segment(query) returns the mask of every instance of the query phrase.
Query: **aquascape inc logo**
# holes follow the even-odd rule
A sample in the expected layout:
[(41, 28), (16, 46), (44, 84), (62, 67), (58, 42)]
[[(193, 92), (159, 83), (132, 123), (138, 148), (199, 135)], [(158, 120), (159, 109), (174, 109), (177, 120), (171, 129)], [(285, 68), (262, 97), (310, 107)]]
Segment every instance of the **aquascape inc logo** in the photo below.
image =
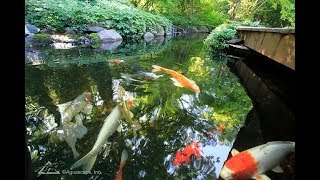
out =
[(82, 174), (86, 175), (91, 174), (101, 175), (103, 173), (100, 171), (93, 170), (93, 172), (89, 171), (80, 171), (64, 170), (60, 170), (62, 171), (57, 170), (53, 163), (52, 164), (49, 160), (40, 170), (37, 177), (39, 177), (41, 175), (53, 175), (66, 174), (70, 175), (77, 174)]
[(54, 168), (56, 167), (52, 167), (53, 165), (49, 160), (40, 170), (38, 173), (38, 177), (43, 174), (49, 174), (56, 175), (61, 173), (59, 171)]

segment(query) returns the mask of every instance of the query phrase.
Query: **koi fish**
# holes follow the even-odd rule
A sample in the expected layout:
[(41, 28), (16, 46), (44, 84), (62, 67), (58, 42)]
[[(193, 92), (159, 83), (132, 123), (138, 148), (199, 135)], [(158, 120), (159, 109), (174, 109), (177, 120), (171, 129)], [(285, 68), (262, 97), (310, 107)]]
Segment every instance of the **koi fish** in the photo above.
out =
[(178, 167), (185, 163), (189, 164), (190, 162), (190, 157), (191, 155), (195, 155), (197, 160), (199, 160), (201, 158), (200, 155), (200, 151), (202, 151), (200, 147), (197, 142), (193, 142), (187, 146), (183, 149), (182, 150), (178, 150), (176, 154), (173, 162), (176, 167)]
[[(82, 111), (89, 102), (91, 98), (91, 93), (89, 92), (84, 92), (75, 99), (70, 103), (66, 103), (67, 107), (65, 109), (62, 113), (61, 117), (61, 121), (62, 125), (64, 122), (72, 121), (70, 120), (76, 115)], [(63, 105), (59, 105), (61, 106), (59, 107), (63, 109)]]
[(111, 59), (106, 61), (110, 64), (108, 65), (111, 65), (119, 64), (126, 61), (119, 59)]
[[(61, 136), (62, 140), (64, 139), (72, 150), (74, 158), (77, 158), (79, 155), (75, 147), (76, 141), (81, 138), (87, 133), (87, 129), (86, 128), (82, 123), (82, 119), (79, 114), (81, 112), (86, 114), (90, 114), (92, 109), (92, 105), (89, 102), (91, 98), (91, 93), (89, 92), (84, 92), (76, 98), (73, 101), (58, 105), (58, 109), (61, 114), (61, 122), (60, 124), (62, 128), (63, 132), (63, 136)], [(71, 121), (74, 117), (76, 122), (76, 123), (71, 122)]]
[(220, 173), (220, 177), (226, 180), (229, 179), (251, 179), (249, 178), (258, 179), (271, 179), (263, 174), (270, 169), (275, 172), (279, 173), (283, 171), (280, 166), (277, 166), (281, 161), (285, 159), (288, 154), (295, 151), (295, 142), (285, 141), (272, 141), (246, 150), (239, 153), (237, 150), (233, 149), (231, 153), (233, 157), (226, 161)]
[(121, 73), (121, 77), (122, 77), (127, 80), (154, 80), (158, 78), (164, 76), (162, 75), (157, 75), (153, 73), (149, 72), (139, 71), (137, 73), (133, 74), (125, 74)]
[(221, 133), (224, 129), (226, 127), (222, 124), (220, 124), (217, 129), (217, 131)]
[(116, 105), (116, 106), (106, 118), (102, 127), (99, 133), (96, 141), (92, 149), (86, 155), (76, 162), (71, 166), (71, 170), (76, 168), (82, 165), (82, 170), (87, 171), (91, 170), (96, 160), (98, 154), (101, 149), (108, 139), (117, 129), (120, 125), (120, 124), (119, 120), (123, 117), (121, 112), (120, 109), (119, 105)]
[(193, 91), (196, 93), (200, 93), (200, 89), (193, 80), (191, 80), (179, 73), (173, 70), (161, 67), (156, 65), (152, 65), (153, 68), (152, 72), (164, 71), (169, 74), (172, 75), (172, 78), (170, 78), (174, 83), (174, 85), (180, 87), (184, 87)]
[(126, 161), (128, 158), (128, 152), (124, 149), (122, 152), (120, 163), (120, 166), (117, 172), (117, 174), (115, 178), (115, 180), (122, 180), (122, 171)]
[(120, 102), (118, 102), (116, 106), (106, 118), (102, 127), (99, 133), (96, 141), (93, 147), (87, 155), (86, 155), (71, 166), (71, 170), (78, 167), (82, 165), (82, 169), (86, 171), (87, 171), (91, 170), (96, 160), (97, 156), (101, 149), (106, 143), (108, 139), (120, 126), (120, 121), (123, 117), (124, 118), (130, 121), (131, 121), (133, 116), (133, 113), (127, 109), (127, 105), (124, 97), (125, 91), (123, 87), (119, 85), (119, 89), (116, 91), (119, 91), (119, 96)]
[(120, 108), (120, 112), (121, 111), (124, 118), (131, 126), (133, 130), (133, 133), (136, 137), (136, 131), (140, 129), (141, 127), (141, 125), (137, 122), (133, 120), (133, 114), (130, 110), (132, 107), (132, 99), (130, 99), (126, 101), (125, 96), (125, 89), (121, 86), (120, 85), (118, 89), (119, 97), (120, 102), (118, 104)]

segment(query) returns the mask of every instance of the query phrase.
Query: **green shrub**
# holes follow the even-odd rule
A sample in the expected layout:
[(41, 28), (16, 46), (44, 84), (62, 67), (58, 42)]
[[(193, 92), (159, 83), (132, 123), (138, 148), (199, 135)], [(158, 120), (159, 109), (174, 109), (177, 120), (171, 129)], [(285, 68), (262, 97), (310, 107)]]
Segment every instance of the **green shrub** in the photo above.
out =
[(204, 41), (205, 47), (212, 51), (220, 51), (224, 49), (228, 46), (225, 41), (228, 40), (235, 38), (237, 33), (236, 28), (239, 26), (259, 26), (259, 22), (240, 22), (232, 21), (230, 22), (221, 24), (212, 31)]
[[(26, 0), (26, 6), (25, 17), (26, 21), (38, 27), (43, 28), (50, 26), (57, 32), (62, 32), (64, 27), (70, 27), (74, 30), (78, 30), (83, 31), (86, 25), (99, 23), (106, 28), (113, 28), (125, 38), (140, 38), (148, 28), (154, 28), (157, 24), (165, 28), (171, 26), (172, 24), (170, 20), (161, 15), (155, 15), (136, 8), (126, 0), (112, 0), (108, 1), (102, 0), (98, 0), (90, 2), (85, 1), (73, 0)], [(110, 21), (113, 23), (110, 25)]]
[(92, 39), (93, 41), (92, 47), (95, 48), (99, 47), (101, 44), (102, 43), (100, 38), (98, 34), (96, 33), (92, 33), (89, 35), (89, 39)]

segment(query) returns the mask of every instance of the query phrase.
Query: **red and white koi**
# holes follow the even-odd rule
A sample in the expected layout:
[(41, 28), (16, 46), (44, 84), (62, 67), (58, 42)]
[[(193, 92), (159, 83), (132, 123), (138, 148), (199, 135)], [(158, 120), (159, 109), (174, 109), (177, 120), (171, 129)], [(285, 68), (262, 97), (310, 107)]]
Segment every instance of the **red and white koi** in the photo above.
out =
[(254, 147), (244, 151), (240, 152), (234, 149), (231, 151), (232, 157), (226, 161), (220, 173), (220, 177), (226, 180), (230, 179), (234, 180), (243, 179), (271, 179), (263, 174), (270, 169), (275, 172), (279, 173), (284, 171), (278, 166), (280, 162), (284, 160), (288, 154), (295, 151), (295, 142), (285, 141), (273, 141), (265, 144)]
[(175, 157), (173, 161), (173, 164), (177, 167), (178, 167), (185, 163), (189, 164), (190, 162), (190, 157), (191, 155), (195, 155), (196, 159), (199, 160), (201, 158), (200, 153), (202, 150), (200, 146), (199, 146), (197, 142), (193, 142), (184, 148), (177, 151)]
[(115, 178), (115, 180), (122, 180), (122, 174), (123, 168), (127, 159), (128, 159), (128, 152), (124, 149), (122, 152), (120, 163), (119, 170), (118, 168), (117, 174)]

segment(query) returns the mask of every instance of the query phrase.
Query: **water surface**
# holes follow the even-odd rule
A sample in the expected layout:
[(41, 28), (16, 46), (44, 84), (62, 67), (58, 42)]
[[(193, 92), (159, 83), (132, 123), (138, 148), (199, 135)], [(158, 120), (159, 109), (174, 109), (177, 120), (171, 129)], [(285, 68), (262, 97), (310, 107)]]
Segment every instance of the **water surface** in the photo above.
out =
[[(160, 39), (149, 42), (133, 43), (123, 43), (115, 49), (109, 51), (76, 48), (66, 49), (43, 48), (38, 52), (42, 56), (26, 62), (25, 71), (25, 80), (27, 144), (32, 156), (32, 168), (34, 177), (38, 176), (42, 168), (49, 162), (51, 168), (58, 174), (40, 175), (52, 179), (59, 177), (66, 179), (114, 179), (118, 170), (122, 151), (127, 149), (129, 156), (123, 169), (123, 179), (216, 179), (228, 155), (239, 129), (244, 122), (247, 114), (252, 107), (252, 103), (236, 76), (231, 73), (224, 60), (210, 56), (203, 48), (203, 41), (207, 34), (168, 39)], [(80, 172), (70, 171), (71, 165), (90, 151), (107, 116), (115, 106), (113, 87), (115, 83), (119, 83), (133, 98), (133, 109), (134, 119), (141, 125), (141, 129), (135, 134), (126, 121), (122, 120), (122, 128), (121, 132), (116, 131), (109, 139), (110, 151), (107, 157), (103, 157), (104, 149), (100, 153), (89, 175), (69, 175)], [(87, 134), (76, 143), (76, 149), (80, 154), (80, 158), (74, 159), (71, 149), (65, 141), (60, 141), (57, 135), (60, 122), (60, 114), (57, 109), (57, 105), (71, 101), (86, 90), (93, 94), (91, 102), (93, 109), (91, 114), (87, 115), (83, 121), (88, 130)], [(124, 78), (124, 74), (134, 74), (139, 71), (152, 72), (152, 65), (157, 65), (174, 70), (195, 81), (202, 91), (197, 94), (185, 88), (175, 86), (171, 79), (171, 75), (161, 72), (155, 74), (164, 76), (154, 80), (147, 80)], [(202, 150), (200, 159), (192, 155), (190, 163), (186, 163), (178, 167), (173, 165), (173, 160), (177, 151), (193, 142), (197, 142)], [(118, 64), (110, 64), (107, 60), (119, 58), (126, 62)], [(222, 133), (216, 130), (223, 126)]]

